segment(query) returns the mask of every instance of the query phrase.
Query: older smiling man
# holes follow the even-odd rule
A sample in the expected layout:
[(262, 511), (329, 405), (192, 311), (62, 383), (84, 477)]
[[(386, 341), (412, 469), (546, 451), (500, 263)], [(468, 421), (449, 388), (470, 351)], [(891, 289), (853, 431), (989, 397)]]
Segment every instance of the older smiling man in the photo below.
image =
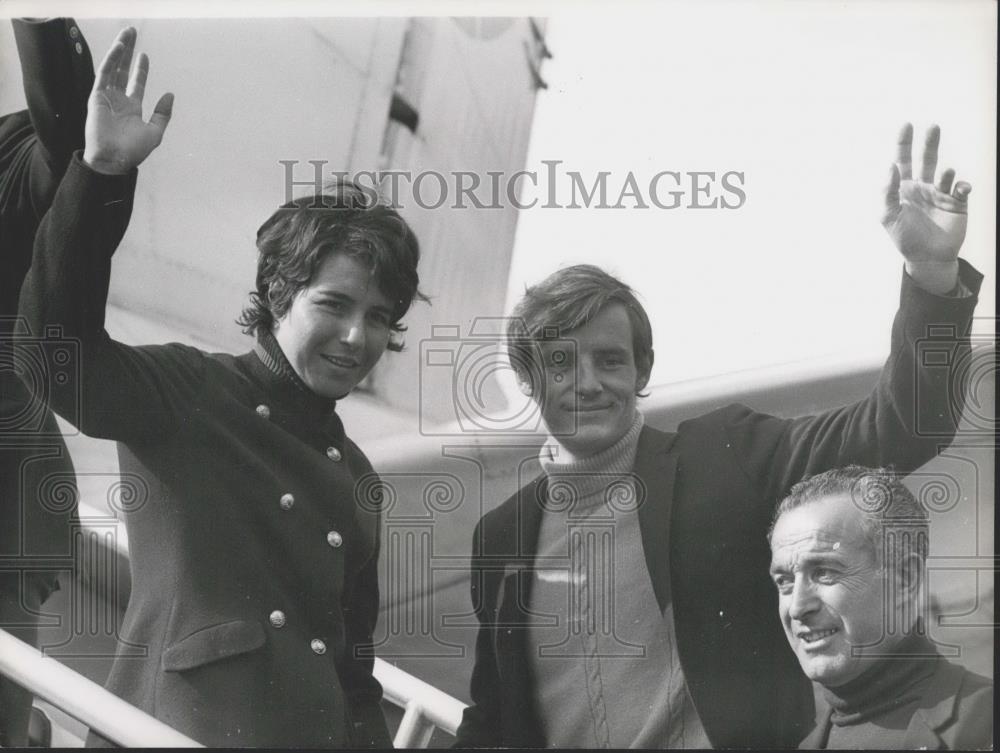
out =
[[(914, 469), (933, 457), (958, 418), (950, 399), (960, 375), (916, 358), (916, 344), (934, 324), (942, 345), (962, 354), (981, 276), (956, 257), (965, 235), (967, 183), (955, 183), (951, 169), (935, 179), (939, 130), (930, 129), (918, 178), (911, 174), (912, 127), (903, 128), (885, 194), (883, 224), (906, 261), (901, 303), (893, 328), (892, 352), (871, 395), (858, 403), (814, 416), (784, 420), (734, 404), (681, 424), (673, 434), (646, 427), (636, 401), (648, 383), (653, 360), (651, 326), (630, 287), (595, 266), (563, 268), (527, 291), (515, 310), (508, 336), (511, 360), (525, 390), (537, 402), (550, 436), (539, 456), (543, 474), (482, 518), (474, 534), (470, 596), (480, 624), (469, 706), (457, 735), (460, 746), (648, 747), (767, 747), (796, 745), (813, 723), (812, 692), (781, 635), (774, 589), (766, 575), (770, 556), (765, 537), (775, 503), (802, 477), (853, 463)], [(917, 434), (918, 417), (936, 424), (933, 438)]]
[(806, 675), (825, 689), (816, 729), (802, 743), (805, 748), (954, 749), (983, 749), (992, 744), (993, 699), (992, 682), (944, 660), (926, 636), (919, 609), (928, 547), (927, 514), (895, 475), (882, 470), (854, 466), (822, 473), (796, 485), (778, 507), (770, 537), (772, 551), (771, 574), (779, 594), (779, 613), (787, 638)]

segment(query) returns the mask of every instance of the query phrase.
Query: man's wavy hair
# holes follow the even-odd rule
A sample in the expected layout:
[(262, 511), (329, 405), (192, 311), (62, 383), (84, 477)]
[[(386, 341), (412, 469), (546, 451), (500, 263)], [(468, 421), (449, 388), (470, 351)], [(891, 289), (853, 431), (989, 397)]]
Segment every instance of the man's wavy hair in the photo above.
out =
[(631, 288), (620, 280), (594, 265), (582, 264), (560, 269), (527, 290), (507, 321), (506, 342), (510, 362), (520, 380), (537, 388), (536, 380), (543, 371), (542, 356), (538, 343), (545, 340), (565, 338), (568, 332), (586, 324), (610, 303), (624, 304), (631, 327), (633, 353), (638, 374), (648, 374), (653, 364), (652, 330), (648, 315)]
[(403, 350), (402, 333), (407, 329), (400, 322), (415, 299), (429, 301), (419, 289), (418, 264), (420, 256), (418, 239), (397, 211), (351, 181), (341, 180), (324, 187), (323, 193), (298, 198), (281, 206), (258, 230), (256, 243), (259, 254), (255, 289), (237, 322), (248, 335), (268, 331), (288, 310), (297, 294), (310, 283), (320, 265), (330, 253), (343, 253), (367, 265), (379, 288), (393, 303), (391, 334), (388, 350)]

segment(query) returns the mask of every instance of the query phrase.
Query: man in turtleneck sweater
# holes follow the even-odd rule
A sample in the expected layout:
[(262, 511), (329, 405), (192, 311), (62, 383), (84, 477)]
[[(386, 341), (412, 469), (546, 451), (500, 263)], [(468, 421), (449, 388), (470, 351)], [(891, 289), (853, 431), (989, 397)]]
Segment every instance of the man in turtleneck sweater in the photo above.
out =
[[(962, 394), (956, 365), (967, 354), (968, 342), (955, 334), (967, 332), (981, 276), (957, 256), (965, 234), (967, 186), (946, 169), (935, 182), (939, 130), (929, 130), (918, 178), (912, 176), (912, 126), (902, 131), (886, 191), (883, 224), (906, 261), (900, 308), (893, 326), (892, 351), (872, 394), (855, 404), (800, 419), (777, 418), (734, 404), (680, 424), (673, 434), (645, 426), (636, 401), (647, 385), (653, 361), (652, 330), (646, 313), (629, 286), (595, 266), (581, 265), (560, 270), (527, 291), (508, 324), (507, 345), (523, 390), (535, 400), (550, 436), (539, 454), (543, 473), (482, 518), (473, 536), (471, 598), (480, 623), (470, 697), (457, 737), (462, 746), (649, 747), (795, 747), (811, 727), (814, 715), (812, 690), (781, 634), (775, 590), (766, 574), (770, 557), (766, 536), (774, 505), (803, 477), (853, 463), (914, 469), (928, 461), (955, 430), (959, 413), (950, 395)], [(946, 364), (917, 357), (917, 344), (929, 334), (956, 355)], [(923, 231), (932, 222), (938, 233)]]
[(772, 550), (771, 574), (779, 593), (779, 612), (787, 637), (807, 677), (823, 686), (823, 701), (814, 731), (804, 740), (801, 747), (840, 749), (985, 749), (992, 745), (993, 697), (992, 682), (943, 659), (927, 637), (920, 609), (928, 545), (927, 513), (894, 474), (878, 469), (853, 466), (822, 473), (796, 485), (778, 507), (769, 538)]
[[(540, 460), (548, 481), (548, 508), (542, 518), (536, 557), (537, 576), (529, 604), (530, 613), (562, 616), (556, 624), (531, 623), (528, 630), (529, 659), (540, 707), (552, 710), (541, 717), (546, 739), (559, 740), (560, 747), (709, 747), (709, 742), (685, 687), (675, 638), (671, 632), (672, 604), (661, 614), (642, 556), (641, 534), (636, 505), (641, 494), (631, 473), (644, 418), (633, 409), (627, 433), (611, 447), (578, 459), (553, 442), (543, 448)], [(641, 700), (621, 689), (631, 687), (646, 689)], [(627, 599), (614, 600), (614, 593), (629, 594)]]

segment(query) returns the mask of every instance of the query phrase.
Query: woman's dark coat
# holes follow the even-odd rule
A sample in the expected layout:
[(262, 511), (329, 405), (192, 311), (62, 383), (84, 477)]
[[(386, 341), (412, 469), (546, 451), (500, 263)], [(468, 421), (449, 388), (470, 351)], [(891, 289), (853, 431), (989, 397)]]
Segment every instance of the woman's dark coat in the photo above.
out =
[(57, 324), (80, 343), (79, 384), (53, 388), (51, 406), (88, 435), (118, 440), (132, 568), (132, 594), (120, 635), (125, 639), (107, 682), (108, 689), (200, 742), (217, 746), (325, 747), (389, 746), (390, 742), (380, 707), (381, 687), (372, 675), (371, 639), (378, 613), (378, 499), (364, 496), (376, 486), (367, 458), (345, 435), (332, 403), (316, 397), (297, 379), (273, 340), (265, 337), (254, 351), (238, 357), (206, 353), (180, 344), (132, 348), (110, 340), (103, 327), (112, 256), (130, 215), (136, 175), (104, 176), (88, 169), (76, 154), (39, 230), (33, 264), (24, 285), (21, 310), (33, 327)]

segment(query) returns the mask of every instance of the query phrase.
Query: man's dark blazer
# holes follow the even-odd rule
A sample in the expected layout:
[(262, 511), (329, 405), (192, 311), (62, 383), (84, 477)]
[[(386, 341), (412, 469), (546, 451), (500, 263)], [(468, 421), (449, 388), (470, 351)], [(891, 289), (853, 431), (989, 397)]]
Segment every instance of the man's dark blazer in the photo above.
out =
[[(646, 563), (660, 609), (672, 603), (677, 644), (686, 683), (709, 738), (714, 747), (795, 747), (809, 730), (814, 720), (812, 691), (785, 639), (778, 616), (776, 591), (768, 575), (770, 555), (766, 534), (776, 502), (802, 477), (853, 463), (910, 471), (932, 458), (954, 433), (962, 404), (956, 373), (968, 352), (966, 336), (977, 298), (936, 296), (924, 291), (904, 274), (900, 308), (893, 324), (891, 353), (871, 396), (855, 404), (809, 417), (782, 420), (735, 404), (680, 424), (676, 433), (664, 433), (645, 426), (640, 436), (634, 470), (641, 483), (638, 515)], [(458, 732), (457, 746), (546, 746), (534, 699), (525, 625), (546, 482), (541, 476), (482, 518), (474, 533), (471, 587), (472, 603), (480, 622), (471, 687), (472, 700)], [(963, 261), (960, 276), (966, 287), (977, 294), (982, 276)], [(948, 362), (918, 356), (927, 348), (952, 355)]]
[[(38, 643), (36, 622), (38, 610), (58, 584), (59, 568), (70, 568), (72, 527), (76, 519), (74, 468), (54, 417), (31, 394), (15, 372), (31, 364), (15, 357), (8, 341), (14, 331), (23, 332), (16, 320), (20, 287), (30, 263), (35, 232), (51, 201), (73, 151), (83, 146), (86, 104), (94, 78), (90, 50), (73, 19), (57, 19), (41, 22), (13, 20), (28, 109), (0, 117), (0, 557), (6, 561), (0, 572), (0, 626), (33, 645)], [(0, 676), (0, 745), (26, 745), (31, 695)], [(47, 375), (37, 371), (28, 377), (46, 381)]]
[[(925, 682), (917, 707), (905, 730), (904, 748), (910, 750), (989, 750), (993, 743), (993, 683), (987, 679), (940, 657), (935, 673)], [(816, 727), (802, 742), (800, 747), (806, 749), (822, 749), (826, 747), (831, 723), (832, 708), (824, 701), (818, 710)], [(871, 749), (887, 749), (891, 741), (881, 738), (874, 732), (865, 747)]]

